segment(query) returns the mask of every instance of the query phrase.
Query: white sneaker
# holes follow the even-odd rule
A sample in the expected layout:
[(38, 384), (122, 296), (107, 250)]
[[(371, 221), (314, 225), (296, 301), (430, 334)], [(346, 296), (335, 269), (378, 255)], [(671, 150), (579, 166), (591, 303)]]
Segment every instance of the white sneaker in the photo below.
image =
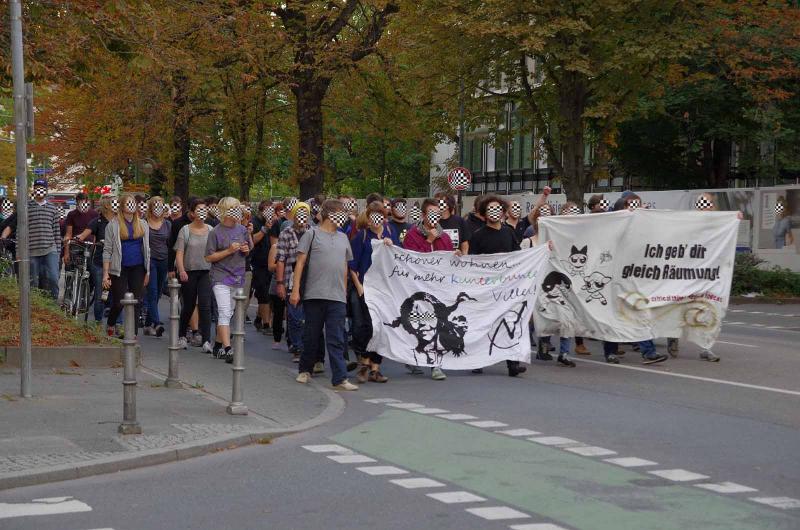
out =
[(699, 358), (706, 361), (711, 362), (719, 362), (720, 358), (712, 352), (709, 350), (704, 350), (699, 354)]
[(351, 383), (346, 379), (337, 385), (334, 385), (333, 388), (334, 390), (345, 391), (358, 391), (359, 387)]
[(433, 380), (441, 381), (446, 379), (446, 375), (440, 367), (434, 367), (431, 371), (431, 376)]
[(304, 384), (308, 384), (310, 380), (311, 376), (311, 374), (307, 372), (301, 372), (296, 378), (296, 382)]
[(188, 342), (186, 338), (187, 337), (179, 337), (178, 340), (178, 347), (185, 350), (188, 349)]
[(201, 352), (202, 351), (203, 353), (212, 354), (213, 352), (213, 347), (210, 341), (206, 341), (202, 346)]

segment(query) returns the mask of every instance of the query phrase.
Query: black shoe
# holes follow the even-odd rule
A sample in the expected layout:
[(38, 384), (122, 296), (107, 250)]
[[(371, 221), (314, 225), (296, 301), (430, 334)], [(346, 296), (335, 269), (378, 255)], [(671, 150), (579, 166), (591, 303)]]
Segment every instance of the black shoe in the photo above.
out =
[(224, 347), (220, 347), (213, 353), (213, 357), (217, 359), (222, 359), (226, 356), (226, 351)]
[(536, 358), (537, 360), (548, 361), (552, 361), (553, 359), (552, 355), (545, 351), (539, 350), (537, 353)]
[(617, 356), (613, 354), (609, 354), (611, 355), (606, 356), (605, 361), (606, 359), (606, 363), (613, 364), (620, 364), (620, 362)]
[(471, 373), (476, 374), (483, 374), (484, 372), (482, 368), (479, 368), (471, 370)]
[(524, 366), (518, 366), (516, 367), (509, 367), (508, 372), (509, 377), (515, 377), (520, 374), (525, 373), (528, 369)]
[(557, 362), (565, 366), (570, 367), (576, 367), (576, 363), (570, 359), (569, 358), (566, 354), (560, 354), (557, 359)]
[(253, 324), (256, 330), (260, 331), (263, 329), (263, 325), (261, 320), (260, 317), (256, 317), (256, 318), (253, 322)]
[(347, 363), (346, 368), (347, 372), (351, 372), (356, 369), (359, 365), (359, 363), (354, 361), (351, 361)]
[(556, 351), (556, 347), (554, 345), (550, 344), (548, 344), (549, 348), (548, 347), (548, 352), (552, 352)]
[(662, 354), (654, 353), (649, 356), (643, 357), (643, 364), (654, 364), (663, 362), (667, 360), (669, 356)]
[(155, 331), (157, 337), (162, 337), (165, 331), (165, 329), (164, 325), (160, 324), (156, 326)]
[(246, 315), (245, 318), (245, 324), (252, 324), (253, 322), (250, 317)]
[(229, 352), (225, 354), (224, 359), (227, 364), (232, 364), (233, 362), (233, 356), (232, 352)]

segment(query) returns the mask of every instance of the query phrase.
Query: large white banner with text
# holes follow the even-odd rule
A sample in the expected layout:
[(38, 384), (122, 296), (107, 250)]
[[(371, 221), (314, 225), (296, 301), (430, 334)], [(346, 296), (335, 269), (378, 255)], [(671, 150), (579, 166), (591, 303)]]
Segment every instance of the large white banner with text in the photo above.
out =
[(540, 336), (562, 333), (566, 337), (583, 336), (617, 342), (632, 342), (660, 337), (683, 337), (707, 349), (716, 341), (728, 304), (739, 221), (736, 212), (641, 210), (577, 216), (560, 216), (540, 219), (540, 241), (553, 241), (553, 250), (548, 264), (542, 272), (541, 291), (534, 314), (536, 333)]
[(401, 363), (422, 366), (439, 366), (445, 369), (471, 369), (484, 367), (503, 360), (530, 361), (530, 342), (528, 327), (541, 278), (539, 274), (546, 263), (549, 251), (544, 247), (502, 254), (458, 257), (452, 252), (417, 253), (374, 241), (371, 264), (364, 281), (365, 298), (372, 320), (373, 336), (368, 349)]

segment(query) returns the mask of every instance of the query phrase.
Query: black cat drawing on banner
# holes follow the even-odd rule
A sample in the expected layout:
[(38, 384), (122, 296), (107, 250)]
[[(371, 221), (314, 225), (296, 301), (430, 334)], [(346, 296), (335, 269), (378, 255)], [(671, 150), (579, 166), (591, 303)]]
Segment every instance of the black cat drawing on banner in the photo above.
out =
[(444, 355), (449, 354), (458, 357), (464, 354), (464, 337), (468, 329), (468, 321), (464, 315), (452, 315), (463, 301), (477, 301), (465, 293), (459, 293), (453, 305), (447, 306), (432, 294), (425, 292), (417, 292), (412, 295), (401, 304), (399, 317), (392, 322), (383, 324), (394, 328), (401, 327), (417, 339), (417, 345), (414, 350), (415, 359), (418, 365), (417, 354), (424, 354), (426, 364), (433, 366), (440, 365)]

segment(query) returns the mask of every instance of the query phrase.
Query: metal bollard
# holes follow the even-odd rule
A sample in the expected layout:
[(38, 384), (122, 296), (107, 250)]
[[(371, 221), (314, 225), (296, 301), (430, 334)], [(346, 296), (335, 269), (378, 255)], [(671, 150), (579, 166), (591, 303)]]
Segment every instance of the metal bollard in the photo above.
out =
[(244, 327), (247, 298), (244, 293), (244, 289), (236, 289), (234, 296), (236, 306), (233, 320), (232, 333), (233, 365), (232, 368), (233, 377), (232, 388), (232, 398), (227, 408), (228, 413), (234, 415), (247, 415), (248, 411), (247, 406), (243, 402), (243, 397), (242, 376), (245, 369), (243, 365), (244, 357)]
[(169, 281), (168, 286), (170, 297), (170, 327), (169, 344), (168, 348), (169, 352), (169, 360), (168, 375), (165, 381), (164, 385), (169, 388), (182, 388), (179, 378), (179, 350), (178, 341), (180, 313), (178, 295), (180, 288), (180, 284), (177, 278), (173, 278)]
[(137, 302), (132, 293), (126, 292), (122, 302), (124, 314), (124, 337), (123, 341), (124, 359), (123, 392), (123, 420), (117, 431), (122, 434), (141, 434), (142, 430), (136, 418), (136, 346), (137, 342), (136, 335), (135, 308)]

